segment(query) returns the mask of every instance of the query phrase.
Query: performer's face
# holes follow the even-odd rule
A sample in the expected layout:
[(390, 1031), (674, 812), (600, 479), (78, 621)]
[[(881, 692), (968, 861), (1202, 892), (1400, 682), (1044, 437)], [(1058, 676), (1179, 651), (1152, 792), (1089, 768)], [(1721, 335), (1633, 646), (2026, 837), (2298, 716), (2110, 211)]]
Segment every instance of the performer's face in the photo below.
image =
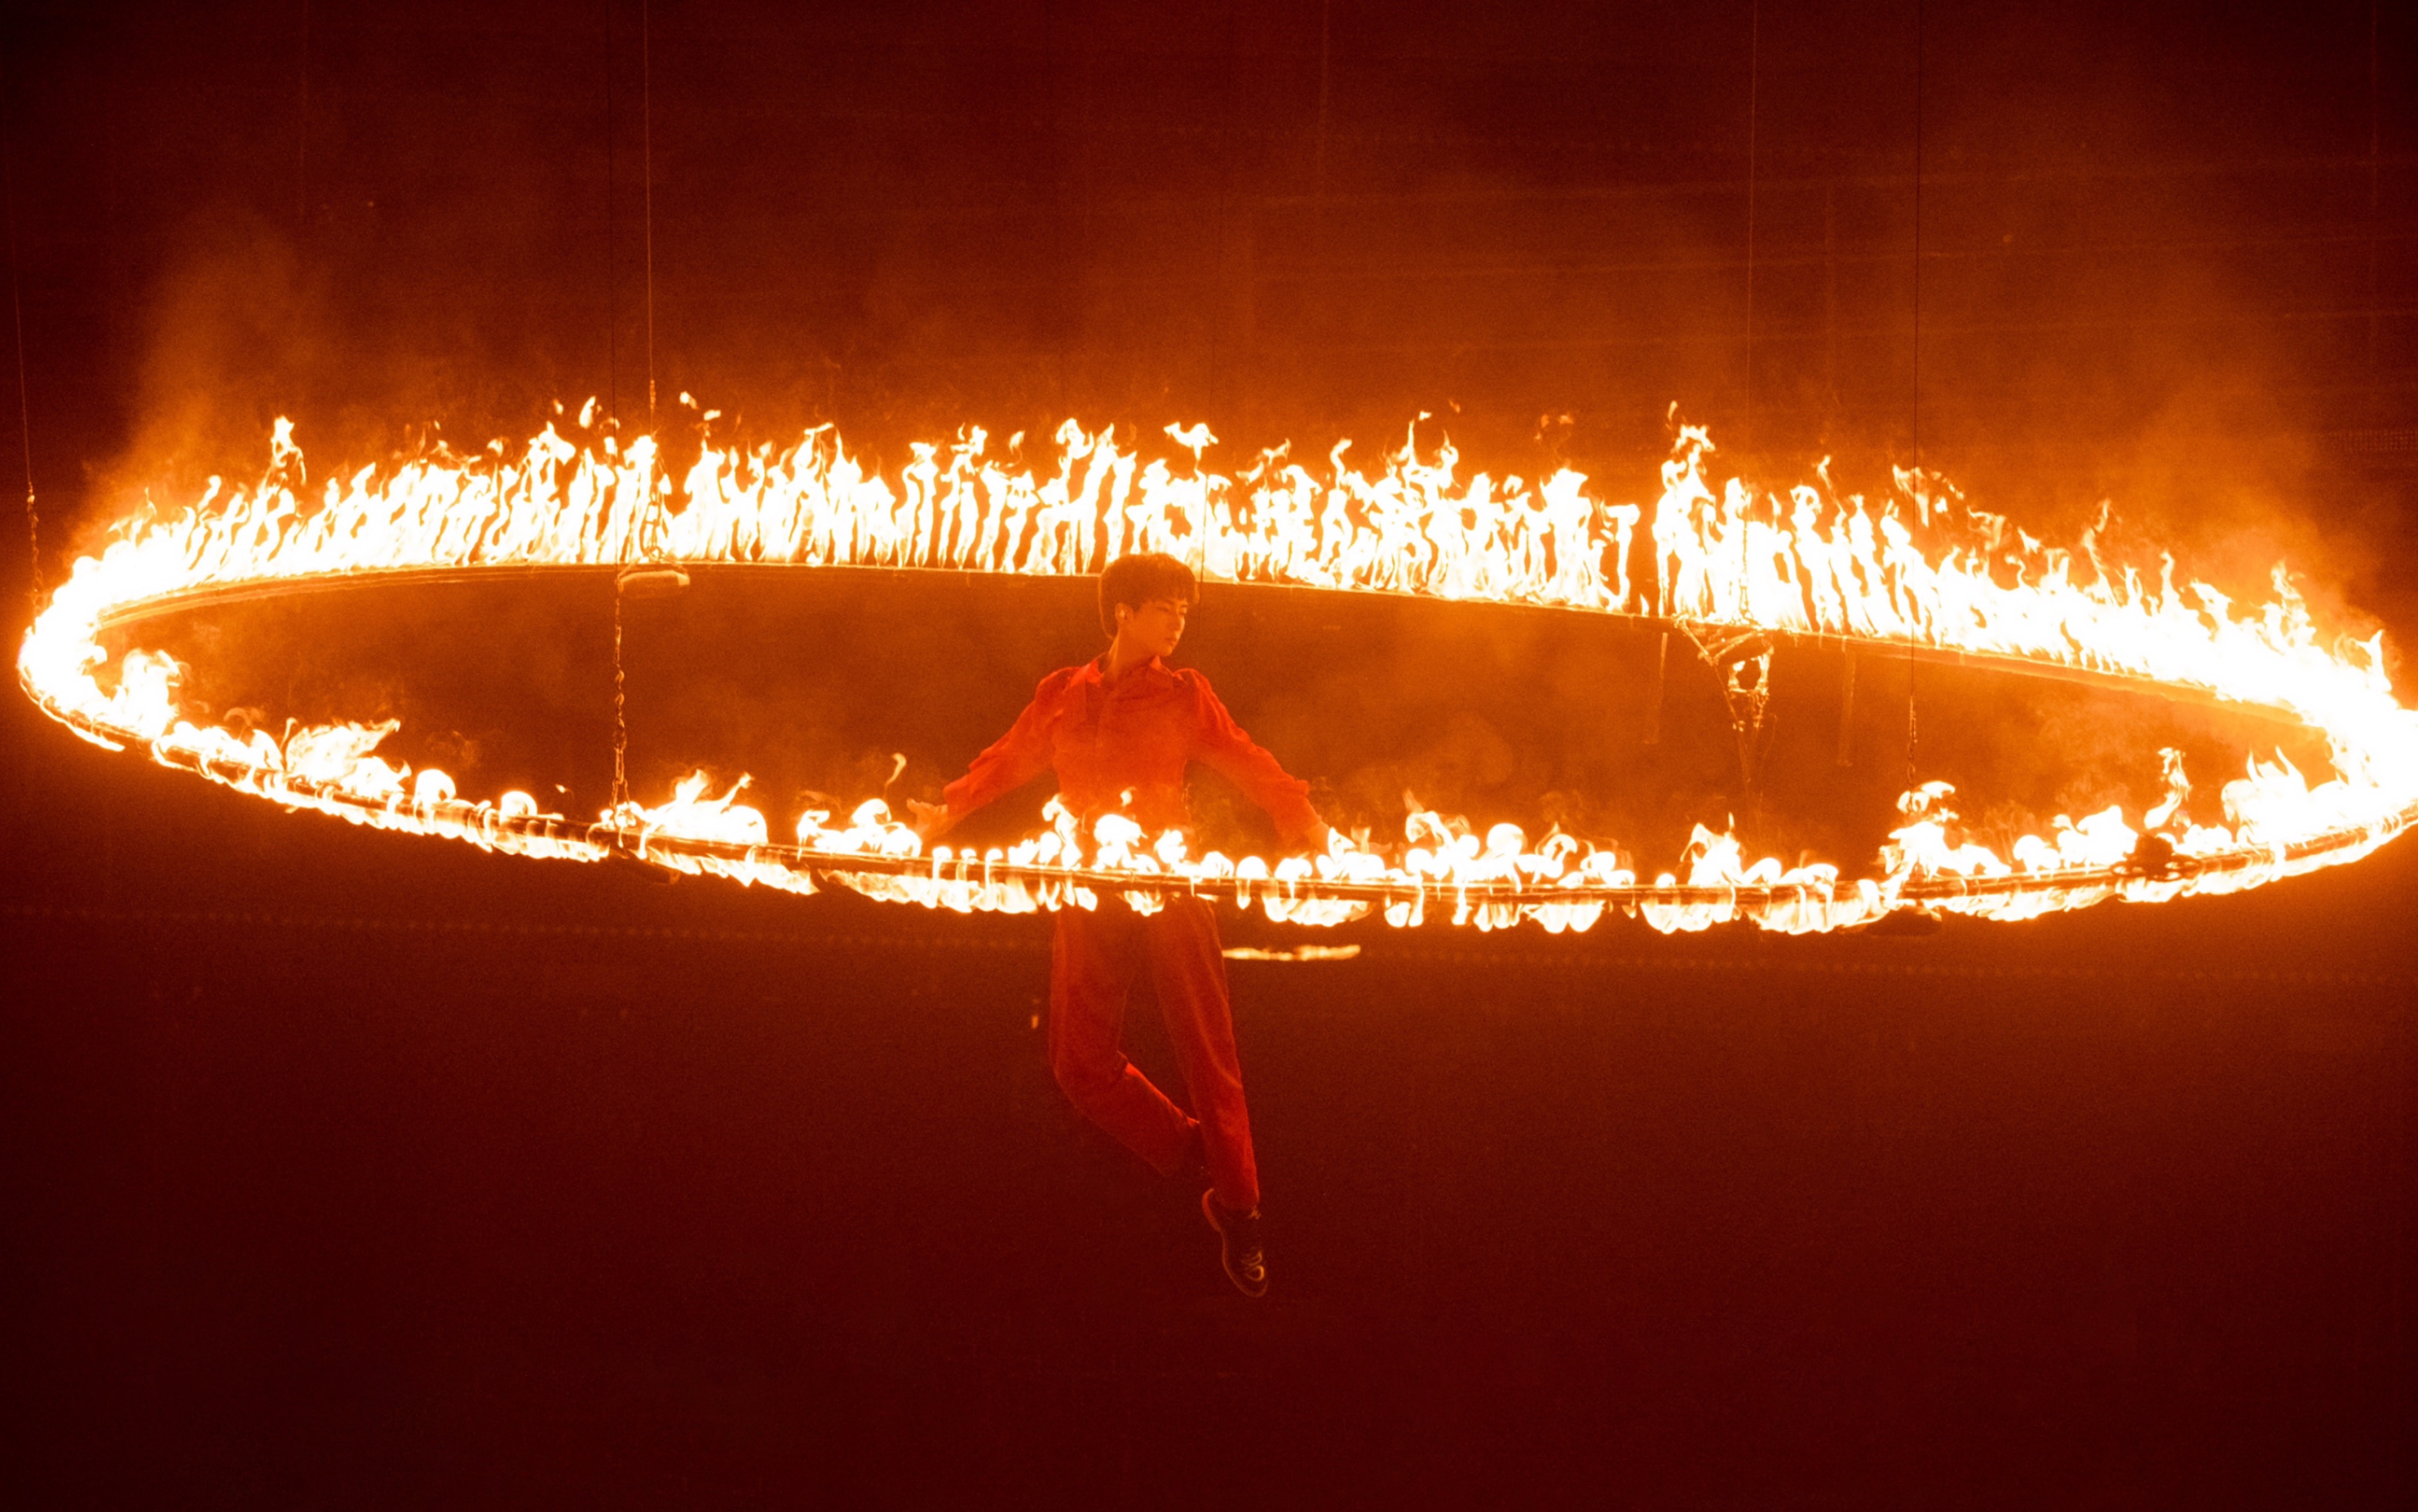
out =
[(1120, 624), (1120, 634), (1132, 648), (1148, 656), (1164, 657), (1173, 652), (1182, 637), (1190, 605), (1181, 599), (1165, 598), (1132, 606), (1121, 606), (1124, 612)]

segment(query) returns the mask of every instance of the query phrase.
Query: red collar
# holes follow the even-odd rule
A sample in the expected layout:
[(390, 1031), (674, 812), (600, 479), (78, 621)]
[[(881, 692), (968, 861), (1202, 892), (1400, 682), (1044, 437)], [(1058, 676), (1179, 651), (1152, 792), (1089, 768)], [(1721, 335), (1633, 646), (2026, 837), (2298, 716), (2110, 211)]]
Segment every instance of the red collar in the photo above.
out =
[(1099, 686), (1110, 692), (1142, 679), (1159, 682), (1171, 681), (1174, 675), (1157, 656), (1128, 672), (1117, 684), (1111, 685), (1107, 681), (1104, 665), (1106, 652), (1085, 664), (1080, 680)]

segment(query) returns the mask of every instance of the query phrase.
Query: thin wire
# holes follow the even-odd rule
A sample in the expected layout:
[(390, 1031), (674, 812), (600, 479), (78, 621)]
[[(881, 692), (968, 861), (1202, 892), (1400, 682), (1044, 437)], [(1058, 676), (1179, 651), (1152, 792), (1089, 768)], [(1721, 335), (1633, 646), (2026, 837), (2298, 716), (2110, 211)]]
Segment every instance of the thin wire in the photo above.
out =
[[(2370, 0), (2369, 70), (2370, 138), (2367, 165), (2369, 180), (2368, 337), (2369, 398), (2372, 412), (2379, 408), (2380, 384), (2380, 133), (2379, 19), (2380, 8), (2378, 0)], [(2381, 417), (2372, 413), (2370, 423), (2374, 423)]]
[[(1913, 258), (1912, 471), (1919, 499), (1923, 486), (1921, 475), (1921, 220), (1924, 34), (1922, 0), (1915, 0), (1914, 159), (1913, 190)], [(1906, 791), (1911, 792), (1917, 787), (1919, 728), (1916, 690), (1917, 664), (1914, 653), (1913, 626), (1909, 622), (1907, 654)]]
[(1918, 475), (1920, 467), (1921, 435), (1921, 280), (1923, 123), (1923, 20), (1921, 0), (1915, 2), (1914, 159), (1913, 191), (1913, 319), (1912, 388), (1912, 458)]
[[(642, 0), (642, 150), (645, 221), (646, 335), (648, 370), (649, 432), (650, 442), (655, 433), (657, 390), (654, 365), (654, 292), (652, 256), (650, 4)], [(614, 695), (613, 716), (614, 771), (611, 807), (618, 814), (629, 802), (626, 761), (628, 737), (624, 654), (623, 587), (618, 576), (614, 588), (613, 652)], [(642, 556), (649, 550), (645, 526), (652, 520), (654, 506), (654, 464), (651, 445), (645, 484), (647, 492), (638, 545)]]
[[(2369, 191), (2368, 328), (2368, 424), (2379, 425), (2384, 422), (2380, 350), (2380, 0), (2371, 0), (2368, 45), (2370, 125), (2368, 161)], [(2409, 1144), (2409, 1100), (2405, 1083), (2396, 1108), (2398, 1130), (2394, 1148), (2395, 1173), (2406, 1178), (2406, 1160)], [(2394, 1337), (2404, 1337), (2405, 1296), (2404, 1265), (2394, 1267), (2390, 1302), (2391, 1331)], [(2396, 1206), (2396, 1249), (2406, 1255), (2409, 1222), (2407, 1207)], [(2407, 1451), (2395, 1451), (2396, 1470)]]
[(307, 153), (310, 103), (310, 76), (309, 72), (312, 10), (310, 0), (303, 0), (300, 31), (300, 68), (298, 144), (298, 223), (307, 231), (309, 218), (308, 202)]
[(606, 175), (604, 211), (604, 248), (607, 294), (608, 373), (606, 416), (618, 419), (618, 261), (615, 236), (616, 154), (613, 84), (614, 0), (604, 0), (603, 7), (604, 22), (604, 153)]
[(656, 423), (657, 393), (655, 365), (654, 284), (652, 246), (650, 0), (642, 0), (642, 147), (645, 226), (646, 335), (650, 435), (653, 435)]
[(1312, 196), (1312, 260), (1320, 274), (1324, 274), (1326, 230), (1327, 158), (1331, 89), (1331, 0), (1323, 0), (1321, 19), (1319, 91), (1313, 148)]
[(1746, 334), (1744, 421), (1741, 437), (1752, 447), (1754, 389), (1754, 319), (1757, 184), (1756, 180), (1759, 91), (1759, 0), (1751, 4), (1750, 78), (1745, 257), (1745, 313)]
[(31, 451), (30, 415), (20, 274), (14, 237), (13, 176), (7, 126), (7, 89), (0, 85), (0, 216), (5, 218), (21, 426), (21, 441), (25, 481), (24, 503), (30, 566), (29, 596), (38, 613), (45, 586), (39, 545), (39, 518)]
[(1319, 91), (1313, 161), (1313, 190), (1315, 197), (1323, 202), (1326, 190), (1326, 161), (1331, 88), (1331, 0), (1324, 0), (1322, 7)]
[(1824, 204), (1824, 312), (1825, 332), (1825, 391), (1823, 443), (1826, 448), (1837, 422), (1840, 406), (1838, 389), (1836, 221), (1835, 208), (1836, 185), (1826, 185)]
[[(1744, 411), (1740, 436), (1748, 447), (1752, 445), (1752, 409), (1754, 373), (1754, 281), (1757, 121), (1759, 99), (1759, 0), (1752, 0), (1751, 7), (1750, 58), (1750, 84), (1745, 245), (1745, 311)], [(1752, 575), (1748, 570), (1748, 531), (1744, 518), (1739, 521), (1739, 603), (1746, 619), (1752, 620)], [(1753, 496), (1750, 489), (1746, 509), (1753, 510)]]

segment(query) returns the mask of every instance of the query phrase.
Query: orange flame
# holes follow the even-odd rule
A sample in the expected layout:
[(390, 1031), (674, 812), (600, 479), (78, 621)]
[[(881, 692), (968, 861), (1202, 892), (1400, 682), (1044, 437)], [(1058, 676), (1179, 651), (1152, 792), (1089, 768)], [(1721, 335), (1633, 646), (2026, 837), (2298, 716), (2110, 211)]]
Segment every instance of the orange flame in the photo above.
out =
[[(1167, 427), (1193, 465), (1177, 467), (1066, 422), (1052, 473), (1008, 468), (977, 428), (946, 445), (918, 444), (895, 481), (866, 469), (819, 428), (784, 451), (707, 445), (682, 478), (666, 476), (652, 437), (574, 444), (550, 424), (518, 454), (473, 464), (445, 453), (327, 481), (311, 499), (290, 421), (278, 420), (265, 479), (232, 490), (217, 480), (190, 510), (122, 520), (101, 554), (78, 561), (20, 648), (20, 680), (40, 707), (79, 733), (288, 805), (527, 855), (595, 861), (617, 850), (683, 871), (812, 893), (819, 877), (885, 898), (963, 910), (1094, 907), (1107, 891), (1149, 912), (1171, 887), (1216, 894), (1298, 924), (1331, 924), (1376, 911), (1399, 926), (1440, 913), (1458, 924), (1584, 931), (1615, 908), (1672, 932), (1742, 918), (1789, 933), (1851, 926), (1908, 905), (2011, 920), (2098, 902), (2235, 891), (2366, 853), (2418, 817), (2418, 717), (2393, 697), (2380, 639), (2326, 645), (2281, 567), (2272, 599), (2244, 614), (2209, 585), (2106, 568), (2087, 536), (2078, 560), (1975, 509), (1934, 475), (1899, 472), (1892, 497), (1838, 496), (1824, 467), (1783, 497), (1706, 475), (1714, 446), (1702, 427), (1681, 426), (1653, 511), (1599, 501), (1569, 469), (1538, 482), (1462, 472), (1450, 444), (1424, 459), (1411, 441), (1364, 474), (1336, 447), (1320, 474), (1277, 451), (1237, 478), (1201, 467), (1209, 429)], [(176, 700), (176, 663), (137, 649), (102, 687), (101, 624), (140, 619), (193, 591), (360, 574), (548, 565), (750, 562), (1072, 574), (1129, 551), (1168, 551), (1208, 577), (1657, 617), (1700, 634), (1803, 634), (1999, 656), (2289, 712), (2328, 739), (2335, 775), (2314, 786), (2280, 756), (2225, 786), (2226, 827), (2183, 823), (2181, 757), (2166, 753), (2167, 800), (2133, 821), (2114, 808), (2014, 841), (2007, 856), (1949, 837), (1951, 789), (1931, 782), (1905, 795), (1877, 878), (1845, 880), (1835, 865), (1748, 861), (1737, 836), (1698, 829), (1679, 869), (1645, 883), (1610, 849), (1497, 824), (1481, 836), (1414, 812), (1398, 852), (1378, 854), (1338, 835), (1324, 855), (1192, 857), (1179, 833), (1152, 837), (1116, 815), (1084, 833), (1062, 808), (1045, 832), (980, 854), (922, 845), (875, 800), (836, 827), (823, 811), (799, 818), (795, 845), (773, 842), (765, 817), (696, 773), (661, 805), (628, 804), (584, 825), (543, 812), (526, 792), (466, 803), (448, 773), (392, 766), (375, 753), (394, 725), (339, 724), (270, 735), (191, 722)], [(1641, 521), (1656, 565), (1651, 588), (1631, 584), (1629, 563)]]

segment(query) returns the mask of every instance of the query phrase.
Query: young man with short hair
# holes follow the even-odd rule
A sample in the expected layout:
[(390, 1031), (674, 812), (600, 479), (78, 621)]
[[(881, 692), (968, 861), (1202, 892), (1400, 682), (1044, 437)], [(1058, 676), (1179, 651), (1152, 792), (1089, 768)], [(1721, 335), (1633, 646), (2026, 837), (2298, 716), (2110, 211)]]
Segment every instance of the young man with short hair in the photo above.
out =
[[(1220, 1237), (1223, 1266), (1246, 1296), (1263, 1296), (1267, 1280), (1260, 1233), (1259, 1189), (1218, 933), (1207, 901), (1171, 892), (1156, 913), (1138, 914), (1118, 896), (1103, 896), (1095, 909), (1065, 906), (1056, 911), (1048, 1044), (1057, 1081), (1084, 1113), (1165, 1176), (1206, 1179), (1202, 1211)], [(1015, 725), (944, 791), (943, 805), (912, 804), (916, 825), (928, 844), (963, 817), (1054, 766), (1064, 804), (1089, 829), (1102, 815), (1123, 811), (1150, 835), (1190, 825), (1183, 779), (1193, 760), (1224, 774), (1270, 815), (1288, 845), (1324, 848), (1329, 832), (1308, 801), (1308, 788), (1242, 730), (1198, 671), (1167, 667), (1199, 593), (1191, 569), (1171, 556), (1149, 554), (1119, 557), (1099, 578), (1099, 613), (1111, 645), (1096, 661), (1049, 674)], [(1129, 985), (1147, 966), (1197, 1118), (1186, 1114), (1125, 1057), (1120, 1041)]]

